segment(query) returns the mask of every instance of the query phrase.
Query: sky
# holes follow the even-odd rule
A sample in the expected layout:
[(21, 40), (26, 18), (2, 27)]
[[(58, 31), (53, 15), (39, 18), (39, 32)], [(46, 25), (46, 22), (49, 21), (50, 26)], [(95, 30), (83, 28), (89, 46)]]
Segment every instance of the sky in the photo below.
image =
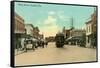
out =
[(84, 27), (86, 22), (90, 17), (91, 15), (94, 11), (94, 8), (96, 7), (84, 6), (67, 5), (51, 4), (35, 3), (31, 3), (19, 2), (15, 2), (15, 12), (24, 19), (26, 24), (29, 23), (30, 25), (30, 23), (34, 25), (32, 26), (36, 26), (39, 27), (40, 33), (43, 33), (45, 37), (51, 36), (55, 36), (57, 32), (61, 32), (64, 26), (67, 29), (71, 28), (72, 18), (73, 20), (73, 25), (76, 29), (80, 29)]

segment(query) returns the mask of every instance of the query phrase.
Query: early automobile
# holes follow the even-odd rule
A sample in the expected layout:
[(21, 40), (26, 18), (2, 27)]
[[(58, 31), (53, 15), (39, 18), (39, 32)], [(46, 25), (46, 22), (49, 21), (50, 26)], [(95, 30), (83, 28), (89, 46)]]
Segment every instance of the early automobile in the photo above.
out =
[(64, 38), (64, 34), (60, 33), (56, 34), (55, 40), (56, 44), (56, 47), (59, 48), (63, 47), (64, 45), (65, 39)]
[(35, 48), (38, 48), (38, 42), (39, 40), (35, 38), (32, 38), (33, 44)]
[(26, 39), (25, 42), (25, 51), (29, 50), (31, 50), (29, 49), (34, 50), (35, 46), (35, 45), (32, 39)]

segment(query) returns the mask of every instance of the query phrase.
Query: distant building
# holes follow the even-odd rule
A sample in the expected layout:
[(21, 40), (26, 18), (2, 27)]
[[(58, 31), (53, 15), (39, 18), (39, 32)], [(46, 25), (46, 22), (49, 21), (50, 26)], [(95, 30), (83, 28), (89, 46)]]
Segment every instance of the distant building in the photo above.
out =
[(55, 36), (48, 36), (50, 37), (45, 37), (45, 39), (49, 42), (54, 42), (55, 40)]
[(93, 11), (95, 12), (91, 15), (91, 19), (90, 20), (86, 22), (86, 46), (89, 47), (96, 45), (94, 46), (98, 45), (96, 44), (97, 42), (97, 24), (96, 11)]
[(66, 39), (70, 37), (70, 29), (65, 29), (64, 27), (63, 32), (64, 36)]
[(39, 31), (40, 31), (38, 27), (34, 27), (33, 30), (33, 37), (38, 39), (39, 35)]
[(32, 24), (25, 24), (26, 34), (27, 36), (32, 37), (33, 37), (33, 28), (34, 28)]
[(39, 34), (39, 39), (44, 39), (44, 35), (43, 34)]
[(35, 27), (31, 24), (25, 24), (26, 31), (26, 35), (29, 37), (33, 37), (37, 39), (41, 37), (40, 36), (39, 31), (40, 31), (38, 27)]
[(79, 29), (74, 29), (70, 31), (70, 37), (79, 36), (83, 36), (84, 33), (85, 35), (85, 30)]
[(15, 22), (14, 27), (15, 25), (14, 29), (15, 27), (14, 33), (18, 34), (16, 33), (21, 34), (25, 33), (25, 30), (24, 19), (16, 13), (15, 12), (15, 16), (14, 19), (15, 17)]
[[(85, 39), (86, 41), (85, 37), (86, 39), (85, 34), (86, 31), (81, 29), (71, 29), (70, 32), (70, 36), (67, 40), (69, 41), (69, 44), (75, 45), (79, 45), (84, 44), (85, 45)], [(82, 43), (83, 41), (84, 43)]]

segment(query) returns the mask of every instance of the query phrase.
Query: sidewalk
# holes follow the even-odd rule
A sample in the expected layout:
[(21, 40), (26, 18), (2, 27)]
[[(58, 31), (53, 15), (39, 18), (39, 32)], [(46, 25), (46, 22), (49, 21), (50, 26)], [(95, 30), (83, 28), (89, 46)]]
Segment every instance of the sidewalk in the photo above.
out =
[(19, 50), (15, 49), (15, 56), (21, 54), (25, 52), (24, 50), (20, 50), (19, 48)]

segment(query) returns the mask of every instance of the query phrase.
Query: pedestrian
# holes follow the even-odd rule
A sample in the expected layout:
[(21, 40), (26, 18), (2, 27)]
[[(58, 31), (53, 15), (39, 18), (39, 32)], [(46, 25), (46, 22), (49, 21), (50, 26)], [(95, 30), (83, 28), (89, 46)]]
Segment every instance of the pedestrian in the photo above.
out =
[(35, 41), (31, 40), (32, 44), (32, 49), (35, 50)]
[(45, 42), (46, 48), (48, 44), (48, 43), (46, 40)]
[(21, 38), (21, 48), (22, 46), (21, 50), (24, 50), (25, 40), (25, 38)]
[(21, 47), (21, 40), (22, 39), (18, 38), (17, 45), (17, 50), (19, 51)]

